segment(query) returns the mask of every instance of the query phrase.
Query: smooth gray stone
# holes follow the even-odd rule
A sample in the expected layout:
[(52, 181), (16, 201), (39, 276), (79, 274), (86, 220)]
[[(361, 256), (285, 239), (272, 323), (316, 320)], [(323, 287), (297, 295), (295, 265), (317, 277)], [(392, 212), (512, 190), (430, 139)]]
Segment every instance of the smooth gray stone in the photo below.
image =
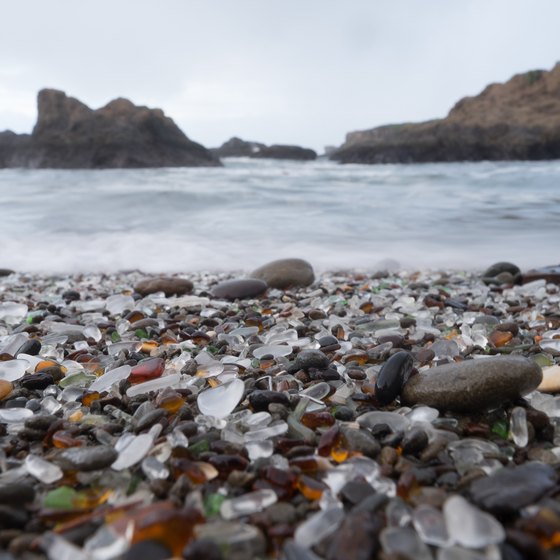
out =
[(315, 278), (312, 266), (306, 261), (302, 259), (292, 258), (288, 259), (282, 259), (270, 262), (253, 271), (250, 276), (256, 278), (263, 280), (272, 288), (285, 289), (291, 287), (305, 287), (313, 283)]
[(106, 445), (99, 445), (90, 447), (76, 447), (67, 449), (61, 452), (54, 460), (57, 463), (65, 470), (88, 471), (98, 470), (108, 467), (117, 459), (118, 455), (117, 451), (113, 447)]
[(192, 292), (193, 284), (190, 280), (182, 278), (172, 277), (159, 277), (153, 278), (145, 279), (136, 284), (134, 290), (140, 295), (145, 296), (159, 292), (164, 292), (166, 296), (178, 295), (179, 296)]
[(515, 399), (536, 389), (542, 380), (542, 370), (535, 362), (527, 358), (514, 356), (484, 358), (439, 366), (411, 377), (404, 387), (401, 396), (402, 403), (409, 406), (423, 404), (443, 410), (451, 410), (461, 412), (468, 412), (498, 407), (507, 401)]
[(212, 289), (212, 293), (213, 297), (221, 299), (228, 299), (232, 300), (257, 297), (265, 292), (268, 288), (267, 283), (262, 280), (253, 278), (249, 279), (238, 279), (221, 282)]
[(547, 492), (555, 487), (557, 478), (555, 470), (551, 466), (537, 462), (529, 462), (517, 467), (501, 469), (489, 476), (475, 480), (470, 486), (470, 493), (473, 502), (484, 509), (496, 514), (511, 514), (517, 512), (521, 509), (536, 502)]

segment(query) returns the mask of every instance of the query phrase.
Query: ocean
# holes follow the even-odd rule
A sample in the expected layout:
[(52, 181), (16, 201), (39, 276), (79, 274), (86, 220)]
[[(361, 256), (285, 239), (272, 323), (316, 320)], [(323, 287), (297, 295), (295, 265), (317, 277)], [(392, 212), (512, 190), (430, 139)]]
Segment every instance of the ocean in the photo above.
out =
[(560, 263), (560, 162), (500, 162), (393, 165), (341, 165), (324, 160), (295, 162), (234, 158), (224, 160), (224, 168), (175, 168), (136, 170), (0, 170), (0, 267), (21, 271), (53, 273), (99, 271), (109, 272), (138, 269), (147, 272), (246, 271), (279, 257), (300, 257), (309, 260), (317, 270), (354, 269), (368, 271), (383, 268), (441, 268), (480, 269), (497, 261), (509, 260), (525, 268)]

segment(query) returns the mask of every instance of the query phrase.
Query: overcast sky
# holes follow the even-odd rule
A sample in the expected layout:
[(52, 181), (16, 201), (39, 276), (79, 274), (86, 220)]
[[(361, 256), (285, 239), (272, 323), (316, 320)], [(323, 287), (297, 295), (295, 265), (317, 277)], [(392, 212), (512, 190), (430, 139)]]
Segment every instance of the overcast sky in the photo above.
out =
[(96, 109), (116, 97), (126, 97), (139, 104), (162, 108), (191, 138), (211, 148), (234, 136), (270, 143), (295, 143), (321, 150), (323, 146), (341, 144), (347, 132), (389, 123), (443, 117), (460, 97), (476, 94), (490, 82), (505, 81), (514, 74), (537, 68), (550, 69), (560, 58), (560, 0), (188, 0), (0, 0), (0, 128), (30, 133), (36, 117), (36, 92), (45, 86), (60, 89)]

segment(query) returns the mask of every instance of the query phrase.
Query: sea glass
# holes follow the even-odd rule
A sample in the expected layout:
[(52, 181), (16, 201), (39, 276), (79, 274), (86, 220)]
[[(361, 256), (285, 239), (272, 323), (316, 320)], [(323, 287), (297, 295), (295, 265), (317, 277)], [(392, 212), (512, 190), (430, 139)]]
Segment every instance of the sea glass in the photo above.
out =
[(217, 387), (208, 389), (198, 394), (197, 401), (198, 407), (202, 414), (219, 418), (224, 418), (230, 414), (240, 402), (243, 396), (245, 388), (244, 382), (239, 379), (235, 379), (227, 383)]
[(264, 489), (248, 493), (232, 499), (226, 500), (221, 504), (220, 511), (221, 515), (224, 519), (229, 520), (239, 517), (249, 515), (261, 511), (277, 502), (277, 493), (269, 489)]

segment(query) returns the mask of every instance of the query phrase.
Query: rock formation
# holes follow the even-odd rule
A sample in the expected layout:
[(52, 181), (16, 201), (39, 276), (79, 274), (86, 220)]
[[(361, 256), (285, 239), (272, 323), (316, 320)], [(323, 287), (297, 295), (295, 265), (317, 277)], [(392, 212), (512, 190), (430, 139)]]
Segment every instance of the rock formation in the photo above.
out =
[(219, 157), (243, 157), (260, 158), (283, 159), (298, 160), (302, 161), (313, 160), (317, 158), (316, 152), (311, 149), (288, 145), (277, 145), (267, 146), (261, 143), (250, 141), (245, 141), (234, 136), (220, 147), (212, 149), (212, 153)]
[(232, 157), (249, 157), (261, 149), (266, 147), (265, 144), (251, 141), (245, 141), (237, 137), (233, 137), (218, 148), (211, 149), (211, 152), (219, 158)]
[(31, 135), (18, 135), (8, 131), (0, 133), (0, 167), (51, 168), (83, 169), (114, 168), (180, 167), (185, 166), (220, 166), (220, 161), (201, 145), (190, 140), (162, 110), (136, 106), (128, 100), (120, 98), (95, 111), (61, 91), (46, 89), (40, 91), (38, 97), (38, 119)]
[(451, 110), (446, 118), (419, 123), (409, 123), (385, 126), (363, 131), (349, 133), (344, 144), (329, 157), (343, 163), (391, 163), (502, 160), (539, 160), (560, 158), (560, 62), (550, 71), (537, 70), (517, 75), (504, 84), (491, 84), (478, 96), (462, 98)]

